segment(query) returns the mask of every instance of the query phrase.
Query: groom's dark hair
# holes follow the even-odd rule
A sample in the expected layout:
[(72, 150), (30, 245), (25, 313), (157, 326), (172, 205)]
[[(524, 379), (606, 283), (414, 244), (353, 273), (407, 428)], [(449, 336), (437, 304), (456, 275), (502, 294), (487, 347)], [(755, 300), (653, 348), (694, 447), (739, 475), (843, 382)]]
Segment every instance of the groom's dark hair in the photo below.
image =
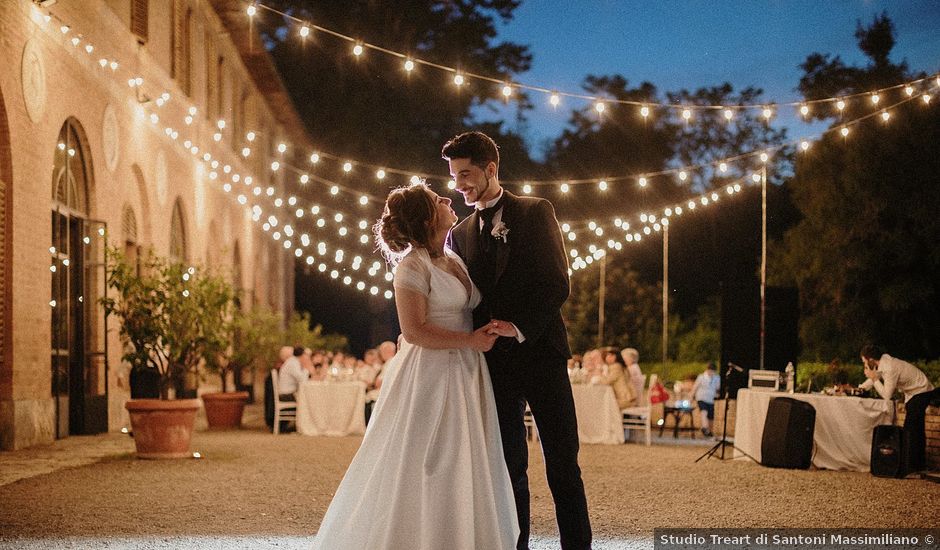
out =
[(445, 143), (442, 149), (442, 157), (447, 160), (462, 158), (469, 158), (473, 165), (485, 170), (489, 163), (494, 162), (499, 168), (499, 154), (497, 145), (490, 137), (479, 131), (461, 133)]

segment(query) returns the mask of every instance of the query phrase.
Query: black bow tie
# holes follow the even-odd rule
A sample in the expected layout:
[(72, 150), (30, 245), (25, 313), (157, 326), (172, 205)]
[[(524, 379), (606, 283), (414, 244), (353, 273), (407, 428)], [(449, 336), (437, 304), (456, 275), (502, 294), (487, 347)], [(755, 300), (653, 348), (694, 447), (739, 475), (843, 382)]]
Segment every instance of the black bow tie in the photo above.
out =
[(506, 194), (504, 191), (502, 195), (495, 205), (480, 210), (479, 214), (484, 222), (484, 227), (488, 226), (492, 229), (492, 222), (495, 215), (502, 207), (506, 198)]

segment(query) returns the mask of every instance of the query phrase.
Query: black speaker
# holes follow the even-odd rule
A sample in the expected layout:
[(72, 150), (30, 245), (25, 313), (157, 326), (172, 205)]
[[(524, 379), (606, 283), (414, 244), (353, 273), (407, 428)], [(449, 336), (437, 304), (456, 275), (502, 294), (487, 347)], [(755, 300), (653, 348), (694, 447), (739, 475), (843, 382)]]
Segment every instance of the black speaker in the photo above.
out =
[(770, 401), (765, 421), (761, 447), (761, 464), (770, 467), (808, 469), (811, 463), (816, 410), (811, 404), (793, 398), (777, 397)]
[[(747, 374), (736, 375), (726, 380), (724, 376), (729, 362), (747, 369), (760, 369), (760, 285), (756, 282), (724, 287), (722, 291), (721, 343), (722, 385), (732, 397), (736, 397), (737, 390), (747, 385)], [(796, 365), (799, 352), (798, 320), (799, 316), (798, 292), (796, 288), (767, 287), (765, 299), (765, 340), (764, 369), (783, 371), (789, 361)]]
[(894, 477), (899, 478), (904, 477), (903, 431), (901, 427), (892, 425), (879, 425), (874, 428), (873, 432), (871, 450), (870, 469), (872, 474), (879, 477)]

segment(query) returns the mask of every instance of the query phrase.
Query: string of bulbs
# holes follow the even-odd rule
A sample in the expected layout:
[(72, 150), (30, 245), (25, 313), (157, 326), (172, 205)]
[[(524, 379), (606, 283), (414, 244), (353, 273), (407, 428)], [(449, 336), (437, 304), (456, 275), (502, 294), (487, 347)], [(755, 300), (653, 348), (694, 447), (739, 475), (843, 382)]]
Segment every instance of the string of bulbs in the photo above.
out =
[(736, 112), (748, 110), (758, 110), (763, 118), (769, 122), (781, 108), (794, 108), (797, 114), (805, 119), (809, 117), (814, 108), (825, 106), (835, 107), (841, 114), (849, 101), (867, 97), (876, 106), (884, 93), (903, 88), (908, 95), (913, 95), (916, 87), (933, 78), (940, 87), (940, 73), (908, 82), (871, 91), (816, 99), (780, 102), (765, 102), (758, 104), (694, 104), (678, 105), (653, 101), (642, 101), (612, 98), (560, 90), (556, 87), (512, 81), (461, 70), (457, 67), (440, 64), (377, 45), (304, 20), (260, 2), (250, 2), (245, 12), (250, 19), (258, 15), (259, 8), (277, 15), (293, 24), (300, 39), (305, 40), (315, 31), (351, 43), (351, 52), (357, 59), (370, 50), (401, 60), (403, 71), (410, 73), (422, 66), (452, 74), (453, 86), (460, 87), (473, 80), (500, 87), (499, 94), (507, 101), (522, 91), (534, 92), (545, 95), (550, 106), (557, 109), (563, 98), (567, 98), (590, 102), (598, 115), (603, 115), (609, 105), (624, 105), (636, 107), (640, 116), (646, 119), (657, 109), (677, 111), (685, 122), (690, 122), (697, 111), (720, 111), (729, 122), (733, 120)]

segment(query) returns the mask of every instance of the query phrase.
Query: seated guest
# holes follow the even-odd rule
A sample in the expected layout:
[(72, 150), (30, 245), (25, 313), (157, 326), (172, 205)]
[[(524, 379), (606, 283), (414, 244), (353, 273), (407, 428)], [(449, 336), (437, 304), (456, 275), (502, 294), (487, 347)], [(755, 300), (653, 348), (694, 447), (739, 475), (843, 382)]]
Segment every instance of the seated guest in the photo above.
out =
[[(374, 367), (375, 373), (371, 383), (367, 389), (365, 414), (367, 424), (370, 418), (373, 408), (379, 396), (382, 385), (385, 368), (397, 352), (397, 347), (395, 343), (390, 341), (384, 341), (378, 346), (377, 350), (369, 350), (376, 352), (376, 359)], [(370, 356), (367, 350), (366, 357)]]
[(584, 353), (581, 367), (584, 371), (585, 380), (591, 380), (595, 376), (602, 374), (603, 361), (603, 357), (600, 350), (596, 349), (592, 349)]
[(312, 378), (316, 375), (316, 369), (313, 364), (312, 357), (312, 350), (309, 348), (305, 348), (303, 354), (298, 358), (303, 369), (307, 372), (309, 377)]
[(624, 348), (621, 352), (621, 356), (626, 367), (629, 378), (635, 389), (638, 396), (642, 396), (644, 389), (645, 378), (638, 363), (639, 357), (638, 351), (634, 348)]
[(279, 399), (283, 401), (296, 401), (296, 395), (301, 384), (307, 380), (310, 373), (303, 368), (299, 359), (304, 354), (304, 347), (298, 347), (293, 348), (292, 356), (285, 360), (280, 369), (278, 375), (278, 389)]
[(614, 392), (618, 405), (621, 410), (630, 407), (636, 406), (638, 401), (633, 385), (628, 382), (624, 366), (620, 361), (614, 348), (605, 348), (604, 350), (602, 373), (592, 378), (592, 383), (610, 385)]
[(858, 387), (866, 390), (873, 388), (886, 400), (891, 400), (896, 390), (903, 392), (906, 405), (906, 414), (903, 429), (903, 470), (905, 474), (920, 472), (926, 469), (926, 450), (925, 417), (926, 409), (932, 400), (940, 399), (940, 388), (934, 388), (924, 373), (914, 365), (888, 355), (877, 345), (867, 345), (861, 349), (861, 356), (864, 366), (864, 373), (867, 379)]
[(709, 362), (704, 372), (697, 377), (693, 385), (692, 392), (693, 400), (697, 403), (700, 413), (700, 423), (702, 433), (707, 437), (712, 436), (711, 423), (714, 418), (714, 401), (718, 394), (720, 383), (720, 378), (717, 373), (715, 363)]

